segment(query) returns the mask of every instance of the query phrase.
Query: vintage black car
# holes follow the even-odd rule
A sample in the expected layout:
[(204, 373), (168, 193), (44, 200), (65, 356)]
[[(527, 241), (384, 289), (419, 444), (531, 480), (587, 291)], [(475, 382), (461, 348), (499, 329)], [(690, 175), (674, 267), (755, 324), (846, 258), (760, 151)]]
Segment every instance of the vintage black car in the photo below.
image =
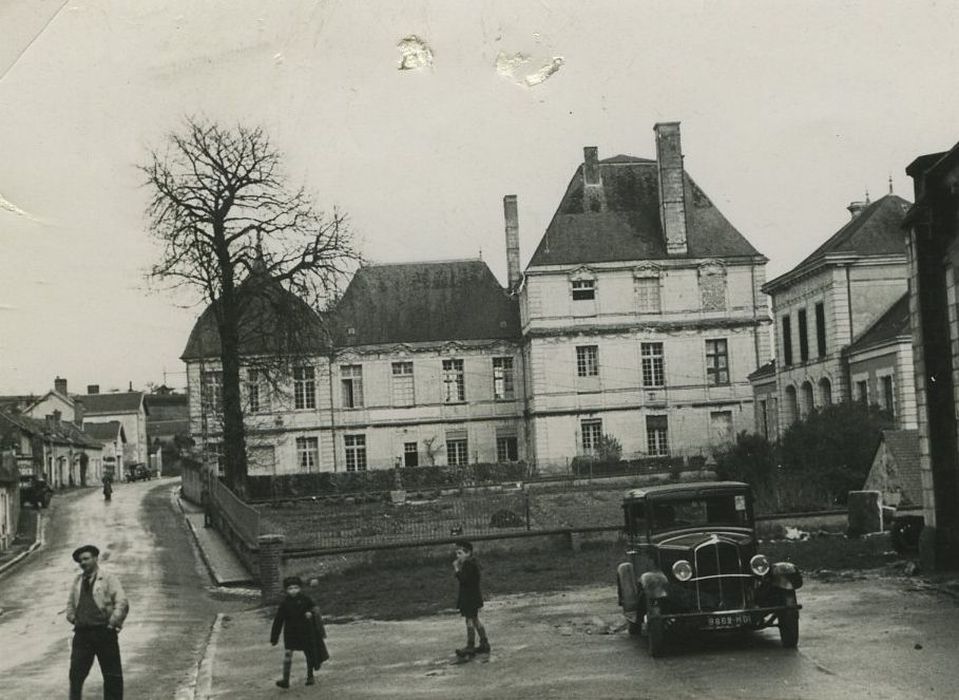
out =
[(718, 630), (754, 630), (778, 626), (783, 647), (792, 648), (798, 644), (800, 606), (796, 599), (796, 590), (802, 586), (801, 572), (790, 562), (771, 563), (757, 549), (751, 490), (747, 484), (735, 482), (672, 483), (630, 490), (623, 501), (629, 560), (617, 567), (618, 598), (632, 634), (646, 634), (650, 655), (662, 655), (667, 636)]
[(30, 473), (30, 474), (20, 474), (20, 501), (21, 505), (32, 503), (36, 509), (49, 507), (54, 492), (45, 479)]

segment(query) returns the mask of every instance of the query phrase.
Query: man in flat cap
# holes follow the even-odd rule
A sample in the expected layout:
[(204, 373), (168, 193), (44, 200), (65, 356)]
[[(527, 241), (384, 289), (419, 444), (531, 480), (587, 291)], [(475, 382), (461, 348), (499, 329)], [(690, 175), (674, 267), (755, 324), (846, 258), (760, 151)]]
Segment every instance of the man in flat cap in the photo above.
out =
[(123, 700), (123, 682), (121, 662), (117, 636), (129, 609), (127, 598), (117, 577), (99, 568), (99, 550), (95, 545), (87, 544), (76, 549), (72, 556), (83, 571), (76, 578), (71, 588), (66, 610), (66, 619), (75, 626), (69, 675), (71, 700), (81, 700), (84, 682), (96, 656), (103, 676), (105, 700)]

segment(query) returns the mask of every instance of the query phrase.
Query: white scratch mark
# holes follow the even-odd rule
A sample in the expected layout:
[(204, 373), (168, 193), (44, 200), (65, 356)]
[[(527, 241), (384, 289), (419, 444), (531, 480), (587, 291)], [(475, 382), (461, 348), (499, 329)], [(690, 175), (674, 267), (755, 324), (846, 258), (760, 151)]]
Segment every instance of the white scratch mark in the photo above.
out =
[(397, 44), (397, 48), (401, 51), (402, 57), (398, 69), (401, 70), (417, 70), (426, 67), (432, 67), (433, 61), (433, 52), (427, 43), (415, 35), (408, 35)]
[(274, 64), (279, 65), (283, 63), (284, 61), (284, 56), (282, 52), (277, 52), (273, 57)]
[(33, 221), (38, 221), (35, 217), (17, 206), (0, 195), (0, 210), (8, 211), (19, 216), (22, 216)]
[(557, 72), (564, 63), (564, 58), (560, 56), (554, 56), (533, 72), (527, 72), (526, 65), (532, 62), (532, 56), (521, 52), (510, 54), (501, 51), (497, 56), (495, 66), (498, 73), (504, 78), (529, 87), (533, 87), (544, 82)]

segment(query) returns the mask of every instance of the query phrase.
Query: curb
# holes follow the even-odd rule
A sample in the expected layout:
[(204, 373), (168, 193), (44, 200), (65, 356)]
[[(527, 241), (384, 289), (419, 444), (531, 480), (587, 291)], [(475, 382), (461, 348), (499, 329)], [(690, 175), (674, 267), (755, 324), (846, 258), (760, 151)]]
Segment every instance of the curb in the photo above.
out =
[[(199, 540), (198, 534), (194, 525), (190, 519), (186, 517), (187, 511), (183, 508), (181, 497), (176, 493), (177, 489), (171, 490), (171, 498), (175, 499), (187, 526), (192, 536), (196, 551), (199, 553), (200, 558), (204, 565), (211, 580), (221, 590), (228, 591), (245, 590), (244, 585), (228, 585), (218, 578), (217, 574)], [(252, 579), (248, 581), (242, 583), (249, 584), (253, 583)], [(259, 588), (256, 588), (257, 593), (259, 594)]]
[(8, 562), (0, 566), (0, 576), (1, 576), (25, 559), (44, 544), (44, 533), (45, 521), (41, 512), (37, 511), (37, 535), (33, 544), (27, 549)]
[(194, 679), (192, 700), (206, 700), (213, 697), (213, 665), (224, 618), (224, 613), (218, 613), (211, 626), (210, 632), (197, 665), (196, 675)]

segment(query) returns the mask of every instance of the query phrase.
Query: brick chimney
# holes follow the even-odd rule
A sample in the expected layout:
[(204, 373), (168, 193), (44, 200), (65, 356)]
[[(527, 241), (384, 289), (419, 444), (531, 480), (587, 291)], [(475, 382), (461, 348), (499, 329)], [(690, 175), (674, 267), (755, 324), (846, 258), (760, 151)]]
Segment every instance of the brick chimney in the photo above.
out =
[(62, 395), (67, 396), (68, 388), (68, 384), (67, 379), (57, 376), (54, 381), (54, 390)]
[(100, 388), (98, 384), (92, 384), (87, 386), (87, 395), (95, 395), (100, 393)]
[(661, 225), (668, 255), (683, 255), (687, 253), (687, 232), (685, 184), (679, 122), (663, 122), (655, 125), (660, 208)]
[(522, 276), (520, 268), (518, 210), (517, 195), (511, 194), (504, 196), (503, 202), (505, 226), (508, 284), (508, 289), (513, 292), (519, 284)]
[(594, 146), (586, 146), (584, 150), (583, 179), (584, 183), (584, 196), (583, 200), (584, 212), (598, 212), (605, 209), (605, 193), (603, 188), (598, 156), (598, 149)]

